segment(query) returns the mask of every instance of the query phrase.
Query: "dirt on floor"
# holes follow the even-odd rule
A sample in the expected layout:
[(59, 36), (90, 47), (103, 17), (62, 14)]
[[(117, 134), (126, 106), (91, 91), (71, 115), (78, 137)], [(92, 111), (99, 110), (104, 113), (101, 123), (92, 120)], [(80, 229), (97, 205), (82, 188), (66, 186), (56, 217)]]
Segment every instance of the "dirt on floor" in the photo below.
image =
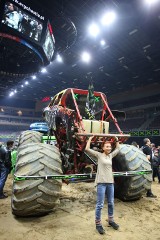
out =
[(96, 193), (93, 183), (82, 183), (63, 185), (62, 193), (60, 201), (60, 204), (55, 211), (43, 217), (27, 218), (17, 218), (11, 214), (11, 206), (12, 178), (9, 177), (5, 186), (5, 192), (10, 196), (6, 199), (0, 200), (0, 240), (27, 240), (31, 239), (38, 240), (81, 240), (83, 239), (88, 240), (92, 239), (93, 240), (105, 239), (110, 240), (138, 240), (160, 240), (160, 184), (157, 182), (153, 182), (152, 187), (152, 192), (158, 196), (155, 200), (144, 196), (139, 200), (131, 202), (123, 202), (115, 198), (115, 220), (120, 226), (119, 230), (117, 231), (108, 226), (107, 219), (107, 207), (106, 202), (102, 214), (102, 219), (103, 225), (106, 231), (105, 235), (101, 235), (96, 231), (94, 221)]

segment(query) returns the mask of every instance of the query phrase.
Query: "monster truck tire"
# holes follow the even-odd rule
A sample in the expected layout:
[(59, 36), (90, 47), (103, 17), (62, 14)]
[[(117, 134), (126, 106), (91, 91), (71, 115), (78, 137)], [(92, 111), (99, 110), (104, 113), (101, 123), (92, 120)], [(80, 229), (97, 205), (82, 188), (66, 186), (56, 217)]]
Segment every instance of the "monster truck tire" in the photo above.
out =
[(30, 143), (40, 143), (41, 141), (42, 136), (43, 134), (39, 132), (30, 130), (29, 130), (22, 132), (19, 137), (19, 141), (18, 146)]
[[(152, 174), (146, 174), (144, 175), (140, 175), (132, 177), (115, 177), (115, 196), (120, 199), (126, 201), (139, 199), (143, 193), (145, 191), (151, 188), (152, 176)], [(145, 155), (144, 155), (142, 151), (134, 146), (130, 145), (123, 144), (121, 145), (120, 146), (120, 151), (117, 156), (113, 158), (113, 171), (119, 172), (122, 171), (134, 171), (147, 170), (151, 170), (151, 166)]]
[[(24, 216), (22, 217), (30, 216), (43, 215), (51, 211), (59, 202), (59, 197), (62, 185), (62, 180), (52, 179), (37, 179), (35, 180), (30, 180), (14, 181), (13, 185), (12, 196), (12, 213), (17, 216)], [(58, 148), (52, 145), (45, 144), (41, 143), (30, 143), (19, 147), (18, 151), (16, 168), (15, 169), (15, 176), (37, 176), (58, 175), (62, 174), (61, 165), (61, 161), (59, 152)]]
[(18, 135), (14, 141), (14, 147), (17, 151), (17, 149), (19, 145), (19, 141), (20, 135), (19, 136)]

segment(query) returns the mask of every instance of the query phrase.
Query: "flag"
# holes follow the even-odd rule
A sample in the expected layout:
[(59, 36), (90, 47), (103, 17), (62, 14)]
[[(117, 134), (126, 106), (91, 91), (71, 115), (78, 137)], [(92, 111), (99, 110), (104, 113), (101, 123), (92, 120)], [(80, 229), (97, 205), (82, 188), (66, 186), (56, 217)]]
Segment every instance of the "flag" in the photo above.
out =
[(86, 104), (85, 111), (87, 114), (87, 118), (90, 119), (95, 119), (95, 108), (94, 110), (95, 106), (95, 100), (94, 91), (94, 87), (92, 81), (90, 81), (88, 89), (87, 99)]

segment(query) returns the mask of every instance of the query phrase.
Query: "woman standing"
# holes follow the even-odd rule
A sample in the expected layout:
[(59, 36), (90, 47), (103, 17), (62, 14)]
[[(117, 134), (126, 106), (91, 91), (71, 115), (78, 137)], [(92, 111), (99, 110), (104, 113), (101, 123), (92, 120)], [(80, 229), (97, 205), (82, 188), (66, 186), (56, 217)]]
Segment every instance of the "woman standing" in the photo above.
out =
[(113, 227), (116, 231), (119, 227), (119, 225), (114, 222), (114, 215), (113, 217), (114, 209), (114, 180), (112, 170), (112, 158), (116, 156), (119, 151), (119, 142), (117, 137), (115, 138), (116, 142), (116, 147), (114, 151), (112, 153), (112, 147), (111, 142), (107, 141), (106, 141), (102, 143), (102, 147), (103, 153), (98, 152), (91, 149), (90, 148), (91, 141), (94, 136), (91, 136), (88, 141), (85, 150), (93, 156), (97, 158), (98, 164), (97, 172), (95, 182), (96, 187), (97, 185), (97, 199), (95, 213), (95, 219), (96, 227), (97, 231), (101, 234), (104, 234), (105, 232), (102, 225), (101, 220), (101, 211), (104, 205), (105, 196), (106, 194), (108, 205), (108, 221), (109, 225)]

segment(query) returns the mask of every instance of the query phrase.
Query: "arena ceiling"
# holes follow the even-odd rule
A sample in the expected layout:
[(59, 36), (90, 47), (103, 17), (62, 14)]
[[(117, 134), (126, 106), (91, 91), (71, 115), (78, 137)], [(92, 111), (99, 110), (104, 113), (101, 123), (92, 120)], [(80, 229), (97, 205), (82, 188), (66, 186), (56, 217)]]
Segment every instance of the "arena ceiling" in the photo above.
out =
[[(56, 49), (63, 59), (61, 63), (55, 60), (46, 68), (48, 72), (42, 73), (36, 73), (36, 80), (29, 76), (25, 77), (6, 76), (0, 75), (0, 97), (4, 97), (9, 96), (9, 93), (16, 90), (17, 92), (13, 97), (24, 99), (28, 99), (39, 100), (46, 96), (52, 96), (63, 89), (71, 87), (87, 89), (89, 81), (92, 78), (95, 90), (104, 92), (107, 96), (111, 96), (122, 93), (135, 91), (137, 89), (142, 89), (142, 95), (143, 97), (145, 87), (155, 86), (156, 92), (160, 94), (160, 7), (160, 1), (152, 5), (146, 5), (144, 0), (88, 0), (83, 0), (79, 1), (71, 0), (52, 1), (48, 0), (38, 0), (38, 6), (44, 9), (47, 13), (51, 22), (56, 41)], [(116, 11), (117, 16), (115, 22), (108, 26), (100, 26), (100, 35), (96, 37), (89, 37), (88, 30), (89, 25), (94, 21), (97, 25), (104, 12), (110, 10)], [(81, 62), (81, 52), (88, 51), (91, 55), (91, 60), (87, 63)], [(100, 46), (100, 40), (105, 40), (105, 46)], [(24, 85), (27, 80), (29, 85)]]

